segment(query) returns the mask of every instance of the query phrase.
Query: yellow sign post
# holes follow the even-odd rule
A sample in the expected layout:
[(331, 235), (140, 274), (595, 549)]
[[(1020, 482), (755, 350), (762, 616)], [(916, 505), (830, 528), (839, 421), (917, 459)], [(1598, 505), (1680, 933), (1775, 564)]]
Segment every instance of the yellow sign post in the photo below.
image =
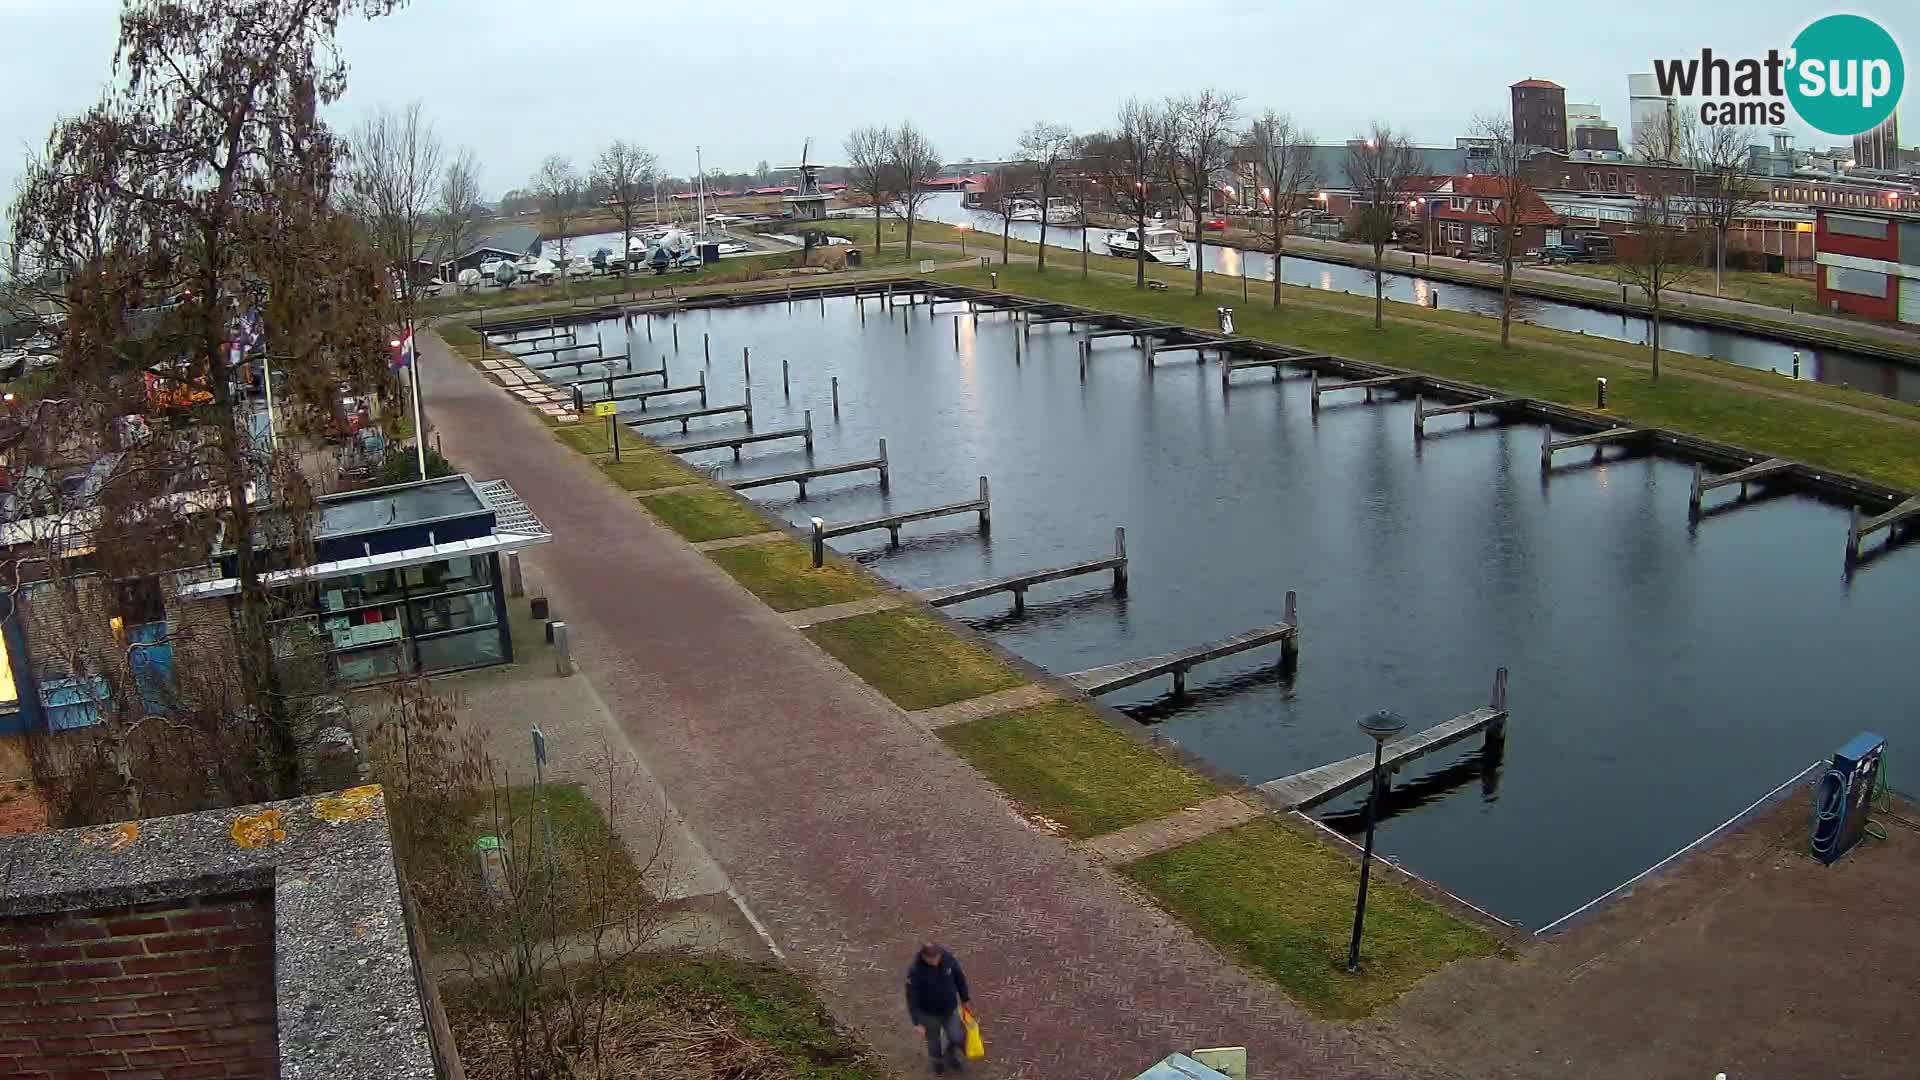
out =
[(609, 401), (598, 401), (593, 403), (593, 415), (597, 417), (610, 417), (616, 414), (617, 406), (615, 402)]

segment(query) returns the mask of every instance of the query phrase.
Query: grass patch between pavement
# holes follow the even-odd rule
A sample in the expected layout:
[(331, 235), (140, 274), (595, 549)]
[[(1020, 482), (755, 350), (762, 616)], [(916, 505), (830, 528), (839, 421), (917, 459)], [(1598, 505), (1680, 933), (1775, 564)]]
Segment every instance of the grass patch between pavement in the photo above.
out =
[[(1028, 680), (987, 651), (963, 639), (938, 622), (916, 611), (895, 609), (819, 624), (804, 631), (812, 640), (901, 707), (908, 710), (932, 708), (1020, 685)], [(767, 545), (733, 550), (751, 551)]]
[(641, 500), (652, 513), (689, 541), (698, 542), (767, 532), (770, 527), (765, 519), (733, 495), (714, 489), (700, 489), (646, 497)]
[(1075, 701), (1050, 702), (941, 729), (937, 735), (1028, 810), (1059, 823), (1069, 837), (1083, 838), (1113, 831), (1199, 804), (1220, 793), (1220, 788), (1114, 729), (1088, 707)]
[(1359, 976), (1347, 974), (1345, 963), (1358, 884), (1358, 865), (1283, 823), (1267, 820), (1239, 826), (1121, 867), (1120, 871), (1152, 892), (1162, 904), (1228, 954), (1276, 981), (1291, 997), (1324, 1019), (1360, 1019), (1391, 1003), (1423, 977), (1456, 960), (1497, 954), (1502, 946), (1491, 933), (1453, 917), (1420, 896), (1375, 874), (1370, 886)]
[(811, 566), (811, 554), (806, 545), (790, 540), (774, 540), (769, 542), (710, 551), (705, 554), (757, 597), (777, 611), (786, 612), (858, 600), (877, 594), (880, 589), (862, 574), (830, 559), (820, 569)]

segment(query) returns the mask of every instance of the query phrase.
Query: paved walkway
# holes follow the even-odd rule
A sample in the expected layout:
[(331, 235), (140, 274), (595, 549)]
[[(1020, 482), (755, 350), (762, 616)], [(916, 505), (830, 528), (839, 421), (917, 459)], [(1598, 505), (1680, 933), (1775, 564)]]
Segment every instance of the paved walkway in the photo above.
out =
[(1021, 820), (995, 789), (888, 701), (860, 683), (678, 538), (651, 523), (639, 506), (552, 438), (532, 416), (429, 334), (422, 343), (426, 404), (450, 458), (479, 476), (507, 478), (556, 534), (556, 542), (526, 553), (574, 635), (576, 654), (600, 695), (698, 838), (793, 963), (817, 982), (830, 1006), (902, 1067), (918, 1069), (918, 1052), (900, 1000), (901, 973), (917, 941), (933, 937), (951, 946), (968, 965), (991, 1055), (983, 1076), (1105, 1079), (1130, 1076), (1174, 1049), (1245, 1043), (1258, 1077), (1405, 1077), (1437, 1074), (1425, 1065), (1410, 1066), (1378, 1029), (1319, 1024), (1266, 984), (1246, 975), (1159, 912), (1131, 898), (1118, 879)]

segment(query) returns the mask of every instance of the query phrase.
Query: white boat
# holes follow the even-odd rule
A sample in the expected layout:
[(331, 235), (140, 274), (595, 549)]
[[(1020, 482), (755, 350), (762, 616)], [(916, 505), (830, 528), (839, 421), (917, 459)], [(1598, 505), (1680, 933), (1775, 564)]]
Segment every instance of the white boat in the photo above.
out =
[[(1175, 229), (1149, 226), (1145, 231), (1145, 254), (1148, 261), (1185, 265), (1189, 258), (1189, 248), (1183, 237)], [(1105, 242), (1110, 254), (1131, 259), (1142, 249), (1138, 228), (1107, 233)]]
[(1059, 225), (1068, 225), (1079, 224), (1081, 220), (1079, 210), (1073, 200), (1065, 197), (1049, 197), (1044, 208), (1044, 219), (1048, 224)]
[(1009, 221), (1024, 222), (1039, 222), (1042, 218), (1042, 211), (1039, 205), (1031, 200), (1025, 199), (1012, 199), (1009, 204), (1009, 208), (1006, 216)]
[(558, 270), (553, 262), (542, 257), (528, 256), (513, 264), (519, 277), (540, 282), (550, 282), (556, 277)]

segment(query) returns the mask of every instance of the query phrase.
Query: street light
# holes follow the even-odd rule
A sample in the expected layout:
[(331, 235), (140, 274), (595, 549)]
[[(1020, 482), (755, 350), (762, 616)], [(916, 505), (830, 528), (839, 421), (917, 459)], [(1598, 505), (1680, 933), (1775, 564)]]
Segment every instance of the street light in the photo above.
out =
[(1360, 946), (1374, 845), (1375, 824), (1381, 791), (1381, 762), (1384, 743), (1405, 730), (1407, 723), (1404, 718), (1390, 711), (1380, 710), (1358, 721), (1359, 728), (1376, 742), (1366, 817), (1366, 834), (1356, 910), (1347, 965), (1349, 972), (1358, 972)]

